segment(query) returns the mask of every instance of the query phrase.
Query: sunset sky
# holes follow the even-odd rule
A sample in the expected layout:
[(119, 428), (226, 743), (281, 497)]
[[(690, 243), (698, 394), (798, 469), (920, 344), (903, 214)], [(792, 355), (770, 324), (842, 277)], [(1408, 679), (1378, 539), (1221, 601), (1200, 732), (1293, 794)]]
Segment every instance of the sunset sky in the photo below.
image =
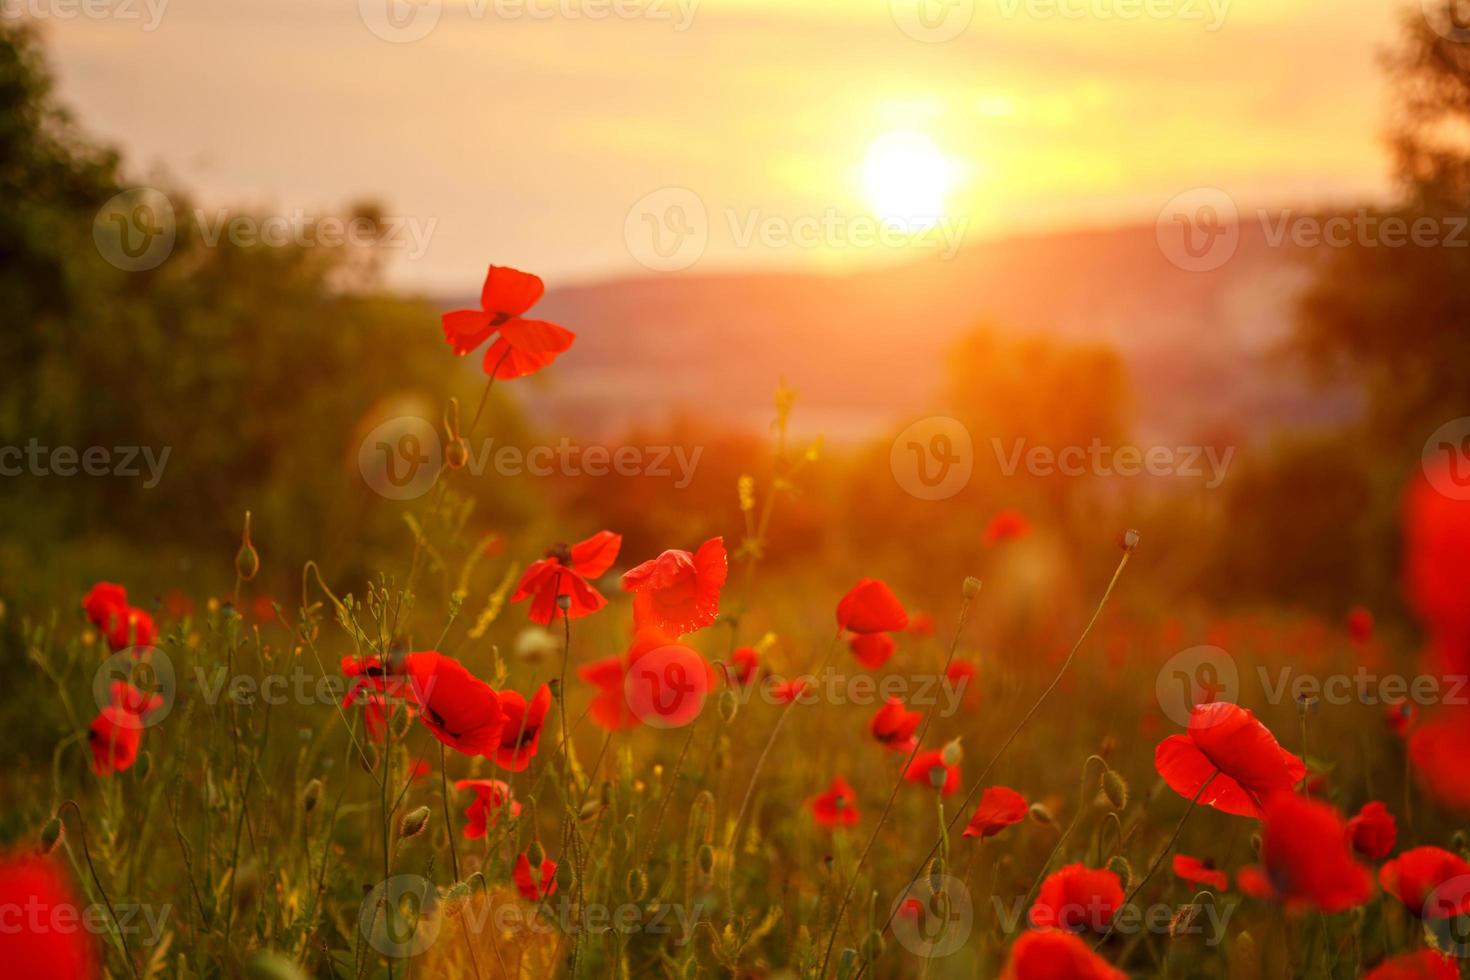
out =
[[(684, 224), (691, 200), (706, 213), (698, 254), (676, 256), (673, 266), (707, 272), (743, 267), (852, 268), (865, 261), (894, 261), (1009, 232), (1154, 219), (1169, 199), (1196, 186), (1219, 186), (1242, 206), (1355, 201), (1389, 191), (1381, 134), (1388, 104), (1376, 55), (1394, 41), (1397, 4), (1364, 0), (977, 0), (965, 27), (965, 0), (770, 0), (616, 0), (644, 16), (591, 19), (615, 0), (450, 0), (387, 19), (382, 0), (165, 0), (153, 31), (146, 0), (128, 0), (133, 16), (99, 20), (45, 18), (61, 92), (90, 131), (123, 147), (138, 183), (183, 186), (207, 209), (244, 206), (266, 213), (325, 212), (370, 195), (403, 221), (404, 246), (391, 271), (396, 284), (439, 290), (472, 290), (491, 258), (568, 282), (649, 271), (640, 235), (661, 224)], [(864, 233), (899, 215), (928, 230), (908, 243), (872, 244)], [(926, 40), (913, 4), (930, 3), (928, 23), (955, 38)], [(40, 9), (65, 0), (10, 0)]]

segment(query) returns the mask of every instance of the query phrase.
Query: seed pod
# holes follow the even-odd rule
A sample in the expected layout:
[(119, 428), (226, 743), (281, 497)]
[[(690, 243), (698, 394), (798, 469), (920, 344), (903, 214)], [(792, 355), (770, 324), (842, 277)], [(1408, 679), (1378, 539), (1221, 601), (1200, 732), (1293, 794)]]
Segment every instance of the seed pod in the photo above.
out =
[(304, 811), (308, 813), (312, 812), (318, 804), (323, 790), (323, 786), (320, 780), (313, 778), (305, 787), (302, 794), (302, 806)]
[(40, 853), (45, 854), (49, 853), (56, 847), (63, 837), (64, 831), (62, 822), (58, 816), (52, 816), (43, 827), (40, 836)]
[(982, 583), (979, 578), (972, 576), (967, 576), (964, 581), (962, 590), (965, 599), (973, 599), (981, 591)]
[(1121, 855), (1114, 855), (1107, 863), (1106, 867), (1116, 875), (1125, 890), (1131, 890), (1134, 879), (1134, 872), (1131, 865), (1126, 858)]
[(721, 694), (718, 704), (719, 716), (726, 725), (733, 721), (737, 713), (739, 704), (738, 699), (732, 690), (727, 688)]
[(959, 766), (963, 759), (963, 749), (961, 743), (961, 739), (957, 737), (944, 745), (941, 752), (941, 758), (946, 766)]
[(406, 814), (401, 821), (399, 827), (400, 838), (411, 838), (420, 834), (427, 828), (431, 814), (429, 807), (421, 806)]
[(1137, 549), (1140, 541), (1140, 536), (1138, 530), (1129, 528), (1123, 533), (1120, 539), (1120, 545), (1125, 552), (1131, 554)]
[(251, 541), (250, 533), (251, 523), (251, 513), (246, 510), (241, 545), (237, 553), (235, 561), (237, 574), (242, 581), (248, 582), (252, 580), (259, 571), (260, 559)]
[(1103, 794), (1114, 809), (1120, 811), (1126, 808), (1129, 795), (1128, 785), (1121, 775), (1114, 770), (1110, 769), (1103, 774), (1102, 785)]

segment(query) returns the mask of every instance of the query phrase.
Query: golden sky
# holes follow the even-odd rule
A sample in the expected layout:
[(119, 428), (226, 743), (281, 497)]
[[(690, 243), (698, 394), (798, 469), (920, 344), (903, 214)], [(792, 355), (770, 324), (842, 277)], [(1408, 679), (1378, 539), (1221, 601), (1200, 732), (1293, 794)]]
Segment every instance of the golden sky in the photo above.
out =
[[(1360, 199), (1389, 189), (1381, 135), (1388, 105), (1375, 56), (1394, 41), (1396, 5), (1384, 0), (422, 0), (419, 8), (400, 0), (127, 0), (107, 19), (61, 18), (49, 7), (69, 0), (26, 0), (44, 17), (62, 94), (93, 132), (124, 147), (140, 184), (168, 179), (194, 192), (208, 209), (243, 206), (274, 214), (331, 211), (360, 196), (377, 196), (401, 225), (393, 280), (432, 289), (475, 289), (487, 261), (521, 266), (561, 282), (672, 267), (711, 272), (751, 265), (843, 269), (1008, 233), (1132, 221), (1152, 222), (1169, 199), (1196, 186), (1221, 187), (1244, 208)], [(697, 254), (649, 255), (647, 235), (690, 229), (692, 207), (703, 210)], [(884, 237), (898, 212), (936, 204), (941, 213), (914, 225), (915, 237)]]

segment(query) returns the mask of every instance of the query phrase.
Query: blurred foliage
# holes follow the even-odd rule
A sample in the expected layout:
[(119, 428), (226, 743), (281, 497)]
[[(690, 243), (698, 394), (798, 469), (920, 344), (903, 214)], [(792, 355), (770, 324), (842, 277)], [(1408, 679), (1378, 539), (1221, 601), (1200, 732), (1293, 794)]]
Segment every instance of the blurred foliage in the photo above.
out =
[[(41, 555), (56, 574), (68, 576), (75, 548), (77, 590), (96, 577), (115, 577), (150, 586), (203, 572), (214, 587), (228, 584), (228, 561), (244, 510), (255, 511), (257, 540), (270, 566), (292, 576), (306, 558), (325, 559), (329, 574), (364, 575), (378, 547), (402, 537), (401, 509), (372, 494), (358, 473), (357, 444), (377, 419), (414, 413), (437, 423), (447, 389), (473, 408), (483, 382), (458, 366), (439, 337), (436, 311), (424, 301), (391, 296), (381, 287), (379, 251), (371, 246), (239, 245), (228, 235), (206, 236), (187, 195), (169, 192), (178, 222), (173, 252), (154, 270), (127, 273), (106, 262), (93, 241), (93, 222), (101, 206), (128, 183), (116, 153), (90, 143), (55, 102), (35, 34), (8, 18), (0, 26), (0, 296), (8, 321), (0, 345), (8, 376), (0, 392), (0, 446), (145, 447), (170, 453), (162, 480), (151, 490), (139, 478), (8, 476), (0, 516), (9, 533), (0, 560), (0, 583), (11, 596), (26, 593)], [(536, 505), (533, 498), (514, 500), (488, 481), (476, 489), (502, 519), (517, 520)], [(498, 433), (515, 434), (520, 424), (506, 402), (491, 407)], [(193, 556), (202, 549), (218, 560), (218, 568), (197, 569)], [(369, 204), (355, 206), (353, 216), (369, 218), (380, 210)]]

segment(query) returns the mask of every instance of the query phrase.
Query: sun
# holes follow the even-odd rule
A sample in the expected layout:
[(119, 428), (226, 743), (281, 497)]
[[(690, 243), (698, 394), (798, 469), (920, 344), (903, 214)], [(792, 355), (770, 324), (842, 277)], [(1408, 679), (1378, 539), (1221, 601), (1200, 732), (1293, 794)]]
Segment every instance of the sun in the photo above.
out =
[(895, 131), (884, 134), (873, 141), (868, 150), (863, 165), (863, 179), (871, 208), (882, 219), (916, 230), (932, 227), (943, 217), (945, 196), (955, 180), (955, 167), (933, 140), (921, 133), (910, 131)]

